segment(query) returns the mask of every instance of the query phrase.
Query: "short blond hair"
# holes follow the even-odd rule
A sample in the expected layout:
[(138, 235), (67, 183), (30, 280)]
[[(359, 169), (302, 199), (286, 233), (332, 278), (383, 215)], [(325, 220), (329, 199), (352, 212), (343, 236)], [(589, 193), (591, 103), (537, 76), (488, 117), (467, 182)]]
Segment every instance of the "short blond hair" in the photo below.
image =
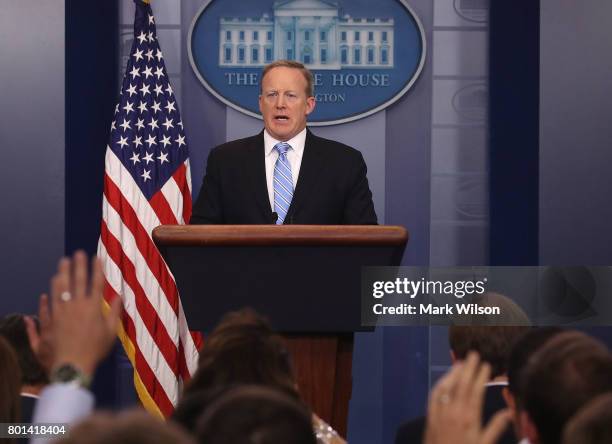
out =
[(264, 78), (268, 72), (275, 68), (282, 67), (288, 68), (297, 69), (301, 72), (305, 79), (307, 83), (306, 92), (307, 97), (311, 97), (314, 96), (314, 78), (312, 72), (308, 69), (301, 63), (296, 61), (282, 59), (284, 60), (277, 60), (269, 64), (264, 67), (262, 72), (260, 86), (260, 93), (262, 93), (262, 87)]

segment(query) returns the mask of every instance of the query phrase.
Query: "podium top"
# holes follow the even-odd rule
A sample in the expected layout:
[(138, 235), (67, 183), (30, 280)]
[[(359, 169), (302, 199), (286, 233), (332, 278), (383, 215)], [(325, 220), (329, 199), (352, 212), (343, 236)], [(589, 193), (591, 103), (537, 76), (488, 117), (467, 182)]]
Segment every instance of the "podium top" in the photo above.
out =
[(408, 239), (408, 232), (404, 227), (398, 226), (359, 225), (208, 225), (164, 225), (153, 229), (153, 238), (158, 247), (187, 245), (196, 246), (290, 246), (306, 245), (315, 246), (319, 245), (332, 246), (398, 246), (405, 245)]

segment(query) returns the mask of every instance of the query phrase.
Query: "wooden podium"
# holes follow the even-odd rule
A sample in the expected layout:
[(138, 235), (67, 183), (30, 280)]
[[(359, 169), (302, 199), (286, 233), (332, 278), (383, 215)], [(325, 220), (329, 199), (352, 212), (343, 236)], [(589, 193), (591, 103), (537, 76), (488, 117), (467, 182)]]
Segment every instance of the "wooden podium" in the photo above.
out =
[(342, 436), (346, 436), (348, 405), (350, 399), (353, 332), (369, 330), (361, 327), (361, 267), (366, 266), (399, 266), (408, 238), (407, 230), (397, 226), (238, 225), (158, 226), (153, 232), (153, 239), (175, 277), (190, 329), (209, 332), (224, 313), (247, 306), (253, 308), (270, 320), (274, 328), (284, 336), (293, 361), (295, 375), (303, 398), (317, 414), (334, 427)]

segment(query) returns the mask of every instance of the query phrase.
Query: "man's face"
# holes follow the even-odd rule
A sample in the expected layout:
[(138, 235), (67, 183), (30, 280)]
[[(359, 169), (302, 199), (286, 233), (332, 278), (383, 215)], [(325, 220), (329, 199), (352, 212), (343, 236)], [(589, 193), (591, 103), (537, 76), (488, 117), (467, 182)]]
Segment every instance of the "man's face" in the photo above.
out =
[(315, 97), (308, 97), (306, 93), (307, 82), (300, 70), (295, 68), (281, 67), (276, 67), (267, 72), (262, 82), (262, 92), (259, 98), (260, 111), (263, 115), (264, 125), (269, 134), (277, 140), (286, 141), (292, 138), (305, 128), (307, 115), (313, 111), (315, 106)]

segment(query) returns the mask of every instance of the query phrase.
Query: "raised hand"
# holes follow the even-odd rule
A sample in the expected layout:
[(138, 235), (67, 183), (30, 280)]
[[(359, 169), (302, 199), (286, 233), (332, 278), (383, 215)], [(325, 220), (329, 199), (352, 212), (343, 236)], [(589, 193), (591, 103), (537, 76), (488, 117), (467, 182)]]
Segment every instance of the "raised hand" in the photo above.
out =
[(428, 406), (427, 425), (424, 444), (494, 444), (507, 426), (510, 419), (510, 413), (508, 409), (498, 412), (484, 428), (482, 424), (482, 413), (485, 385), (489, 379), (491, 369), (487, 363), (481, 363), (477, 353), (471, 352), (465, 361), (454, 365), (452, 369), (439, 381), (431, 392)]

